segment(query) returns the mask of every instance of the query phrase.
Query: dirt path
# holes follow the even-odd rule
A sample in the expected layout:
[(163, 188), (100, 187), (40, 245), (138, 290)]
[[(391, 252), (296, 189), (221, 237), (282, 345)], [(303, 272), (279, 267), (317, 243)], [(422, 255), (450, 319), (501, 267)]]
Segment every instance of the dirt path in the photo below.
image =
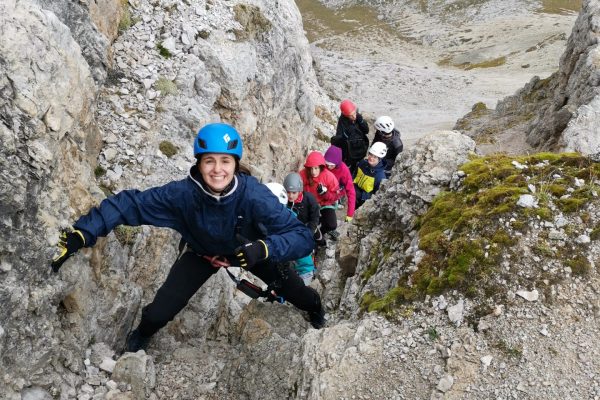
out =
[(375, 9), (362, 6), (337, 7), (335, 12), (314, 0), (299, 0), (298, 4), (301, 11), (321, 82), (334, 99), (352, 98), (369, 119), (381, 115), (390, 115), (401, 129), (405, 143), (409, 145), (424, 134), (439, 129), (451, 129), (456, 121), (470, 110), (474, 103), (481, 101), (492, 109), (498, 100), (514, 93), (534, 76), (546, 77), (556, 70), (581, 2), (576, 0), (535, 1), (478, 1), (475, 6), (454, 10), (438, 6), (422, 6), (436, 1), (418, 2), (403, 0)]

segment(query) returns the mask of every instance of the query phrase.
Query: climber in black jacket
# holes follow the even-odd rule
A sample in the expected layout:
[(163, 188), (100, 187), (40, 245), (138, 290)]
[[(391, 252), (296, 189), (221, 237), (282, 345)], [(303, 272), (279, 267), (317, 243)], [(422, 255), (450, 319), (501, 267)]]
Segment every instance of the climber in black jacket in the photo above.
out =
[(331, 138), (331, 144), (341, 148), (342, 150), (342, 160), (348, 166), (353, 177), (355, 176), (357, 163), (365, 158), (369, 145), (369, 141), (368, 136), (369, 128), (367, 123), (357, 109), (356, 105), (351, 100), (343, 100), (340, 105), (341, 115), (338, 120), (336, 135)]
[(378, 142), (383, 142), (387, 147), (387, 152), (385, 156), (386, 163), (385, 170), (386, 178), (389, 178), (391, 174), (391, 170), (395, 162), (397, 155), (403, 151), (403, 143), (401, 139), (401, 135), (399, 131), (395, 129), (393, 120), (388, 116), (381, 116), (376, 119), (374, 126), (376, 130), (374, 138), (371, 144)]

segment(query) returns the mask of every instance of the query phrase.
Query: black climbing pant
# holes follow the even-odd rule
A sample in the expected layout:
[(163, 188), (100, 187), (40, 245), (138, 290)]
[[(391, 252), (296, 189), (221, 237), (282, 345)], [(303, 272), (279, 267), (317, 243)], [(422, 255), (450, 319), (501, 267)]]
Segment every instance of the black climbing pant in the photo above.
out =
[[(146, 337), (151, 336), (173, 319), (187, 304), (191, 298), (199, 289), (218, 269), (210, 265), (208, 261), (193, 252), (187, 251), (180, 256), (171, 268), (166, 280), (158, 290), (152, 302), (144, 307), (142, 311), (142, 317), (138, 328), (141, 334)], [(277, 294), (301, 310), (318, 313), (321, 309), (321, 298), (315, 290), (304, 285), (303, 281), (287, 263), (279, 264), (267, 261), (256, 265), (249, 271), (267, 284), (270, 288), (274, 288)]]
[(337, 223), (336, 208), (321, 208), (320, 213), (320, 229), (323, 235), (328, 232), (337, 229)]

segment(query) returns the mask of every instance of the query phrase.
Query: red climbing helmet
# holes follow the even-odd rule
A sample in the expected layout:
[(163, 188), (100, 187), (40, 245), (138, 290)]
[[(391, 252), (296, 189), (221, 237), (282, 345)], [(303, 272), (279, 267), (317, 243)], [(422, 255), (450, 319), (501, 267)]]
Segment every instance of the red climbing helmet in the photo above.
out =
[(347, 100), (343, 100), (340, 104), (340, 108), (341, 112), (344, 116), (349, 116), (354, 112), (355, 112), (357, 108), (355, 104), (350, 100), (346, 99)]

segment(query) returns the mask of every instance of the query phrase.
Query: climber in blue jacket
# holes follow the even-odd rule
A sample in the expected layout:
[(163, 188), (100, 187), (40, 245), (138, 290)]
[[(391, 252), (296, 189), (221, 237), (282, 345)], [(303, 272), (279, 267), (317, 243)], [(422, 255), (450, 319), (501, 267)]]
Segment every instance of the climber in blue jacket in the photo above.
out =
[(105, 236), (120, 224), (133, 226), (146, 225), (172, 228), (182, 235), (182, 251), (171, 268), (166, 280), (158, 290), (153, 301), (144, 307), (139, 326), (128, 335), (127, 350), (132, 352), (146, 348), (152, 335), (173, 319), (197, 291), (218, 269), (216, 260), (225, 260), (232, 265), (245, 268), (275, 290), (277, 294), (300, 309), (308, 312), (312, 326), (318, 329), (325, 325), (324, 313), (318, 293), (304, 284), (297, 274), (290, 272), (286, 262), (297, 259), (310, 253), (314, 247), (312, 232), (289, 212), (266, 187), (240, 169), (242, 154), (242, 139), (234, 127), (223, 123), (213, 123), (200, 128), (194, 143), (194, 153), (197, 160), (187, 178), (143, 191), (125, 190), (102, 201), (100, 205), (78, 219), (71, 232), (64, 232), (58, 245), (60, 252), (51, 265), (55, 273), (67, 259), (81, 248), (94, 246), (98, 237)]

